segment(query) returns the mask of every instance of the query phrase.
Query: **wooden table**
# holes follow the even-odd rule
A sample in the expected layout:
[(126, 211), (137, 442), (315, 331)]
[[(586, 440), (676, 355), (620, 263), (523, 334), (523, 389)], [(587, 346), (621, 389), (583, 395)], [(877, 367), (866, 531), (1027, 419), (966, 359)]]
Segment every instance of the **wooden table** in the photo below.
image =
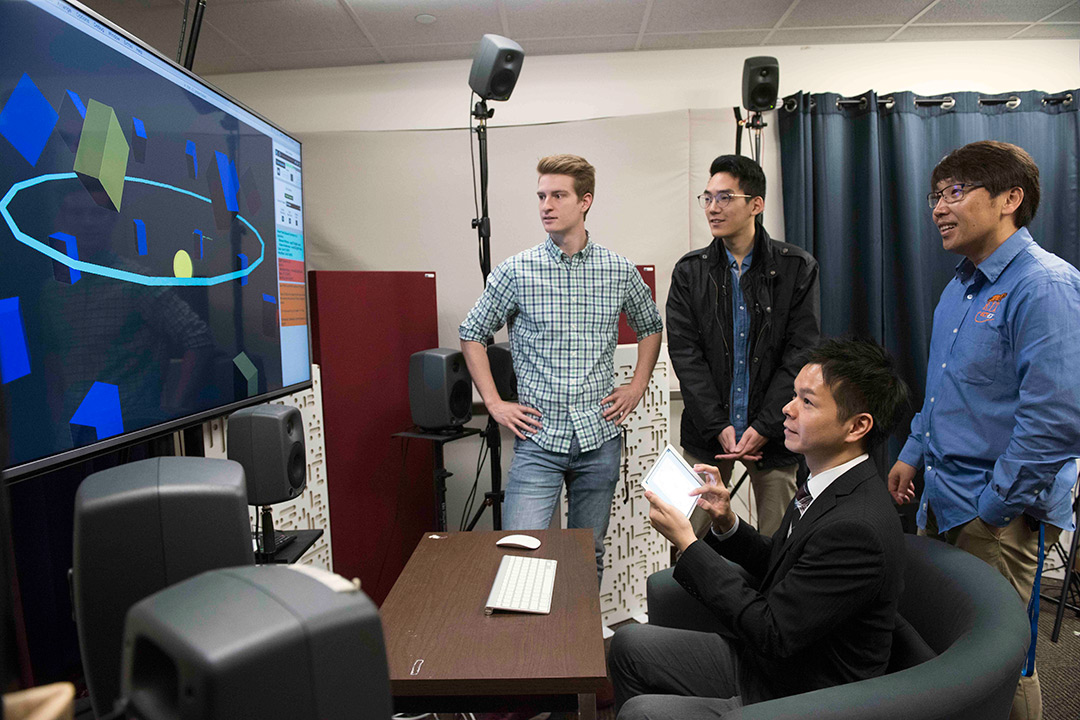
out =
[[(582, 718), (595, 718), (595, 694), (605, 682), (606, 672), (592, 529), (528, 531), (543, 542), (535, 552), (496, 546), (494, 541), (513, 532), (425, 533), (380, 610), (387, 651), (395, 712), (455, 712), (523, 710), (552, 711), (577, 709)], [(511, 553), (558, 560), (550, 614), (497, 613), (485, 615), (485, 605), (502, 556)]]

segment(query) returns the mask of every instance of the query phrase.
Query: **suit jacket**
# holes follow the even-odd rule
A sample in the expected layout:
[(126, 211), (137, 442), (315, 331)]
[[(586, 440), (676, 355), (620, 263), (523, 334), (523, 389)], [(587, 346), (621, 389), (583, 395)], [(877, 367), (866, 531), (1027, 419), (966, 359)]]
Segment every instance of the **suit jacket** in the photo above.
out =
[[(715, 614), (739, 645), (741, 692), (744, 705), (882, 675), (888, 663), (899, 598), (903, 587), (904, 556), (901, 524), (885, 485), (869, 459), (840, 476), (819, 495), (788, 536), (788, 530), (798, 513), (792, 502), (776, 535), (765, 537), (743, 521), (729, 539), (720, 542), (711, 534), (687, 547), (674, 569), (674, 578)], [(762, 582), (756, 590), (728, 560), (738, 564)]]

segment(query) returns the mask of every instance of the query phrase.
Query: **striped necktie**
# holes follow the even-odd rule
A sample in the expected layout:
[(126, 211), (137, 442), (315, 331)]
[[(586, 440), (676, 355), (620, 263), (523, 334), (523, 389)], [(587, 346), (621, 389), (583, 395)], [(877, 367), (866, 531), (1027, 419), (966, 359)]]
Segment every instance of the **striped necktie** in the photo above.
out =
[(808, 488), (808, 483), (804, 482), (797, 490), (795, 497), (795, 503), (799, 513), (800, 520), (813, 500), (813, 497)]

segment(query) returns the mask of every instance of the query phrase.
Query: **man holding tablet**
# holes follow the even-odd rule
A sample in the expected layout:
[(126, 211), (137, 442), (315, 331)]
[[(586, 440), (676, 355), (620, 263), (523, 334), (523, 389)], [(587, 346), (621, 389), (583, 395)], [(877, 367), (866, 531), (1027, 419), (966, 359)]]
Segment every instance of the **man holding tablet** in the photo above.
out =
[[(830, 340), (811, 352), (794, 382), (795, 397), (783, 408), (786, 448), (804, 456), (811, 473), (788, 508), (775, 535), (765, 537), (733, 514), (729, 493), (715, 466), (695, 465), (709, 477), (709, 483), (690, 491), (712, 520), (711, 531), (699, 541), (685, 515), (649, 491), (650, 523), (682, 551), (673, 577), (716, 616), (721, 629), (711, 633), (634, 624), (620, 629), (613, 639), (609, 661), (620, 718), (709, 718), (739, 706), (878, 676), (887, 668), (904, 570), (902, 529), (890, 496), (866, 451), (884, 439), (908, 400), (908, 391), (885, 351), (870, 341)], [(727, 560), (738, 564), (762, 582), (756, 591)]]

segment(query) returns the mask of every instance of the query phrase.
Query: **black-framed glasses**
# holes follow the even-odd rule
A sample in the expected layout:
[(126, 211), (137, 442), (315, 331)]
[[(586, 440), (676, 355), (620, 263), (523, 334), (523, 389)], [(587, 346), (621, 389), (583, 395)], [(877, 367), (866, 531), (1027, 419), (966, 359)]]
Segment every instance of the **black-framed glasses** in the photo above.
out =
[(752, 195), (741, 194), (737, 194), (726, 192), (720, 192), (715, 195), (711, 195), (708, 193), (704, 193), (696, 197), (702, 209), (707, 209), (711, 204), (715, 203), (718, 208), (724, 208), (728, 206), (733, 198), (752, 198)]
[(980, 183), (957, 183), (948, 186), (940, 191), (933, 191), (927, 194), (928, 205), (932, 209), (936, 208), (939, 200), (944, 199), (947, 204), (953, 204), (962, 200), (971, 189), (985, 187)]

